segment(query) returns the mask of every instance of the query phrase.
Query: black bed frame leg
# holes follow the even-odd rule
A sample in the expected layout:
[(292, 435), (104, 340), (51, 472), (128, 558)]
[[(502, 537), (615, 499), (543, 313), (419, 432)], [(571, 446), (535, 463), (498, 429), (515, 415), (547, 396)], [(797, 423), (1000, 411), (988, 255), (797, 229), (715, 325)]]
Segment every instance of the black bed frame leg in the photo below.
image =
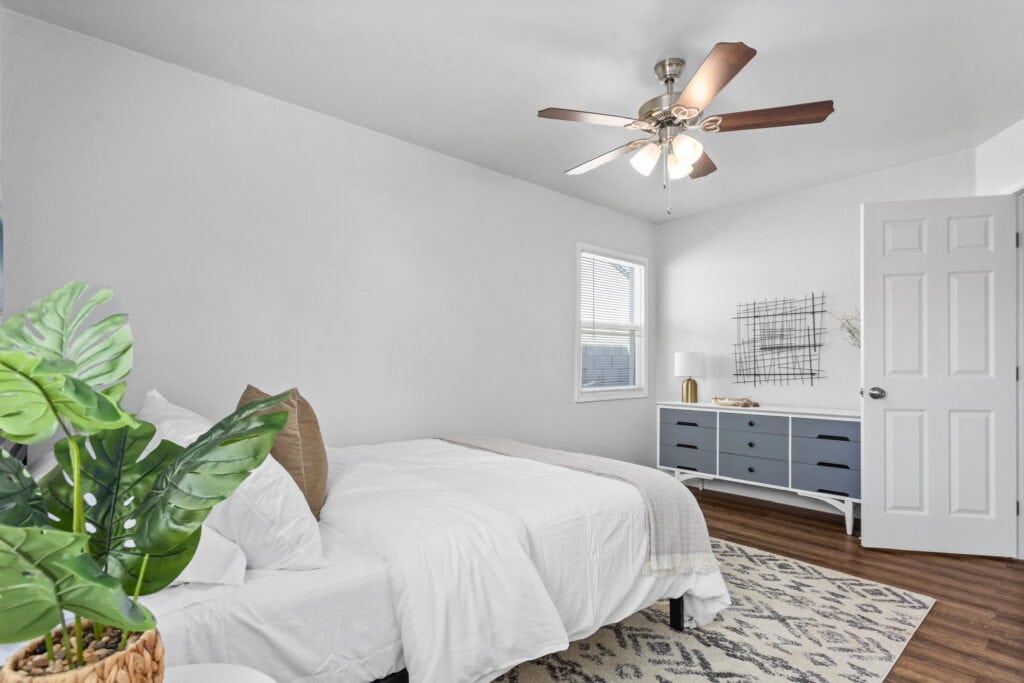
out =
[(684, 608), (683, 597), (669, 598), (670, 608), (670, 627), (676, 631), (683, 632), (685, 628), (684, 625)]

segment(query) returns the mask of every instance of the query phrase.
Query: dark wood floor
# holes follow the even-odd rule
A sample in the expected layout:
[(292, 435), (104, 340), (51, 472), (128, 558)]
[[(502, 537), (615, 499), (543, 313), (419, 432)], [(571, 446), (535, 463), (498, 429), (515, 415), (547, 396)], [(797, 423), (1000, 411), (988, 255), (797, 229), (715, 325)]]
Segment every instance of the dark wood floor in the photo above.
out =
[(977, 681), (1023, 682), (1024, 678), (1024, 561), (990, 558), (875, 550), (861, 547), (858, 528), (853, 536), (846, 536), (841, 517), (792, 508), (711, 491), (695, 492), (705, 513), (712, 536), (766, 550), (934, 597), (937, 601), (886, 680), (953, 683)]

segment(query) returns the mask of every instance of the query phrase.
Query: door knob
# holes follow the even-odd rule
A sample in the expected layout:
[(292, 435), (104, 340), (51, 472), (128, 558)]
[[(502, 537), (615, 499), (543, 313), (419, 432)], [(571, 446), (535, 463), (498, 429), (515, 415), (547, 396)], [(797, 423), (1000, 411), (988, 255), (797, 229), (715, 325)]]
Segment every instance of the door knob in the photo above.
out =
[(870, 398), (875, 399), (881, 399), (886, 396), (886, 392), (883, 388), (877, 387), (870, 387), (868, 394)]

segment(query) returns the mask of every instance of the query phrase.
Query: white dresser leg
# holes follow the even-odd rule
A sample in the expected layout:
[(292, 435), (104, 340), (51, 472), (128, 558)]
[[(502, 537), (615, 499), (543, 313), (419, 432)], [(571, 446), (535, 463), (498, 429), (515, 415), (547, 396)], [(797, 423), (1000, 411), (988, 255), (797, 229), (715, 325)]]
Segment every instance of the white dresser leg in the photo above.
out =
[(796, 490), (792, 491), (798, 495), (819, 500), (833, 507), (844, 515), (846, 531), (847, 535), (852, 535), (854, 527), (854, 502), (848, 498), (836, 498), (818, 493)]

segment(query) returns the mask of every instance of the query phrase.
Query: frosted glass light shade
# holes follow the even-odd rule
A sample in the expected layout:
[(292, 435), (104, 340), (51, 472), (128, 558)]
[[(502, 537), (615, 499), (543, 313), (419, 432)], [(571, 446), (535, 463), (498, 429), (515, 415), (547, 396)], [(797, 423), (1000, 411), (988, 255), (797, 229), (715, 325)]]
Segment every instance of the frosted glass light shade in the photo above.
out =
[(693, 169), (693, 165), (685, 165), (681, 164), (675, 154), (669, 154), (667, 158), (667, 166), (669, 178), (673, 180), (677, 180), (688, 176)]
[(636, 171), (648, 177), (653, 170), (657, 163), (661, 153), (661, 148), (656, 143), (648, 143), (643, 147), (630, 159), (630, 163)]
[(674, 155), (682, 166), (691, 166), (700, 158), (703, 153), (703, 145), (697, 140), (692, 137), (685, 134), (679, 134), (674, 137), (672, 141), (672, 149)]
[(699, 352), (675, 352), (674, 357), (674, 376), (679, 377), (703, 377), (705, 373), (705, 363), (704, 354)]

